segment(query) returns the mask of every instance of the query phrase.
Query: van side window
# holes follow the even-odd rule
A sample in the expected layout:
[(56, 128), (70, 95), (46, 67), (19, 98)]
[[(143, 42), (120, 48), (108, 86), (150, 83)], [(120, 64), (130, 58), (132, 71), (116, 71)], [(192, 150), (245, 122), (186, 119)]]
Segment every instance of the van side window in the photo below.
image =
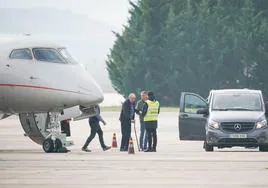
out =
[(32, 60), (33, 58), (31, 52), (31, 50), (27, 48), (23, 48), (25, 49), (16, 49), (12, 50), (12, 52), (10, 54), (9, 58), (12, 59), (21, 59)]
[(185, 98), (185, 107), (184, 111), (187, 113), (197, 113), (198, 110), (204, 108), (208, 107), (207, 106), (206, 102), (204, 101), (200, 98), (194, 95), (186, 95)]

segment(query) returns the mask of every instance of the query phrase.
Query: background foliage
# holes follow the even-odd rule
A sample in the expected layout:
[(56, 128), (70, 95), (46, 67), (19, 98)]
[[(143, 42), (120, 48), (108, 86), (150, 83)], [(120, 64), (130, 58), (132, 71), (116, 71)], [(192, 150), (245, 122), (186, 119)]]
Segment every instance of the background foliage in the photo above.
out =
[(206, 97), (210, 89), (231, 88), (250, 88), (263, 90), (263, 93), (268, 95), (267, 73), (268, 65), (268, 0), (232, 0), (228, 1), (224, 0), (141, 0), (134, 4), (131, 2), (132, 7), (130, 11), (131, 16), (122, 34), (114, 33), (117, 38), (115, 43), (111, 50), (106, 63), (110, 78), (116, 91), (126, 96), (131, 92), (139, 93), (142, 90), (151, 90), (155, 92), (162, 105), (169, 105), (174, 106), (178, 105), (179, 101), (180, 92), (185, 91), (196, 92)]

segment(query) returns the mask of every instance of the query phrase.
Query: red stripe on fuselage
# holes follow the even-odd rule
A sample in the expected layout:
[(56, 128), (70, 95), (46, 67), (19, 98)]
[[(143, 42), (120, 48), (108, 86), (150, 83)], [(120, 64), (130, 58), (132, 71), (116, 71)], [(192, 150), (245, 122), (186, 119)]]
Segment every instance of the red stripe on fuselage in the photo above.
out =
[(0, 84), (0, 86), (5, 87), (21, 87), (28, 88), (37, 89), (48, 90), (59, 91), (72, 93), (81, 94), (86, 94), (84, 93), (73, 91), (60, 89), (47, 87), (37, 86), (29, 85), (13, 84)]

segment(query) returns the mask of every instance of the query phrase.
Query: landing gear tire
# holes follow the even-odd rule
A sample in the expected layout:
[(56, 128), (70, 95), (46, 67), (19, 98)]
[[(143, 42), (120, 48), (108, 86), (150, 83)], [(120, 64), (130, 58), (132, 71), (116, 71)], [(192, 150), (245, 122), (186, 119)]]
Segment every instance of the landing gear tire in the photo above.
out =
[(64, 148), (60, 139), (56, 139), (55, 142), (55, 147), (54, 151), (58, 153), (66, 153), (71, 151), (69, 150), (65, 147)]
[(55, 151), (58, 152), (62, 147), (62, 143), (60, 139), (56, 139), (55, 142)]
[(214, 151), (214, 147), (213, 146), (208, 144), (205, 142), (204, 143), (204, 148), (206, 152), (213, 152)]
[(259, 146), (259, 151), (264, 152), (268, 152), (268, 146), (266, 145), (264, 146)]
[(43, 143), (43, 149), (46, 153), (50, 153), (53, 152), (54, 148), (54, 144), (52, 139), (50, 138), (48, 138), (44, 140)]

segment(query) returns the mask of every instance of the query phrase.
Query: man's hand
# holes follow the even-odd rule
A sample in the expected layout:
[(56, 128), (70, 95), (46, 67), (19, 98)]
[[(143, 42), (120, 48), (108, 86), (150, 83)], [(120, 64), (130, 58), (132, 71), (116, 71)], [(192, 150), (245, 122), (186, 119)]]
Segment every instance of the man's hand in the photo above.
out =
[(104, 126), (108, 124), (104, 121), (103, 124)]

